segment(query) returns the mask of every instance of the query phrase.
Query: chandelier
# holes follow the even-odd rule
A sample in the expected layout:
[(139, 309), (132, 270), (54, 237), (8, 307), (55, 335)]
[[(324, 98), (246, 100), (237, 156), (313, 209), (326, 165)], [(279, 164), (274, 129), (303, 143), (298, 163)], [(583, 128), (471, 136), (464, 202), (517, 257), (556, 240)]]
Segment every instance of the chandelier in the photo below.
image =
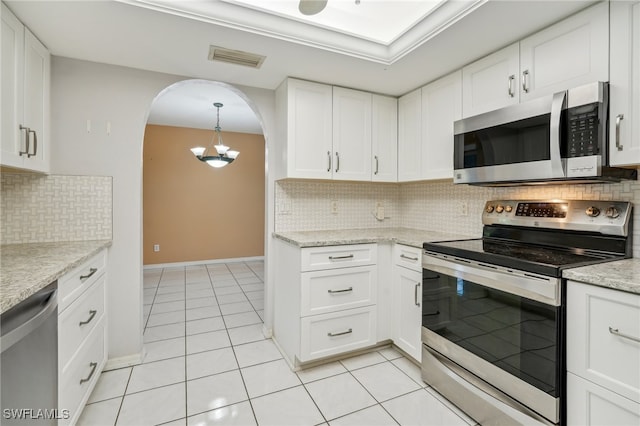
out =
[[(211, 143), (215, 148), (217, 155), (209, 155), (209, 149), (204, 147), (196, 147), (191, 149), (194, 155), (201, 161), (205, 162), (212, 167), (217, 168), (223, 167), (233, 162), (238, 157), (239, 153), (238, 151), (230, 150), (228, 146), (224, 145), (221, 134), (221, 128), (219, 122), (219, 111), (223, 104), (218, 102), (213, 104), (217, 109), (217, 123), (216, 123), (214, 136)], [(217, 144), (214, 145), (214, 140), (217, 140)]]

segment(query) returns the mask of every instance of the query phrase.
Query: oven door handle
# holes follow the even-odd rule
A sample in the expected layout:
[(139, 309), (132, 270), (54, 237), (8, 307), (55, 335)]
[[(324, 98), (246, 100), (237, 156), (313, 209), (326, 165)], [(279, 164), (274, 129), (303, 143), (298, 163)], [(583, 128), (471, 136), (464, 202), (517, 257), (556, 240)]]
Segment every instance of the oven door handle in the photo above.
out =
[(425, 253), (423, 257), (423, 268), (435, 272), (449, 276), (471, 281), (483, 286), (513, 294), (549, 305), (560, 306), (561, 301), (559, 278), (539, 278), (532, 275), (526, 277), (508, 273), (489, 266), (485, 267), (480, 265), (456, 263), (452, 260), (443, 260)]
[(566, 105), (567, 95), (567, 91), (554, 93), (552, 100), (550, 118), (550, 137), (549, 141), (550, 145), (550, 155), (551, 173), (553, 178), (563, 178), (567, 176), (563, 166), (560, 149), (562, 137), (562, 130), (561, 126), (562, 112)]

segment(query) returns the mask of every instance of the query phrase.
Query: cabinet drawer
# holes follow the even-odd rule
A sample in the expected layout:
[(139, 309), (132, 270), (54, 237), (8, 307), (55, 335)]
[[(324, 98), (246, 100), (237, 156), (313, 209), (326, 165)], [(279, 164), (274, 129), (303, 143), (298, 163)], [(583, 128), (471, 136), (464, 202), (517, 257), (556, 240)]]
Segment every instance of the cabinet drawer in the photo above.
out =
[(581, 378), (571, 373), (567, 373), (567, 425), (597, 426), (606, 425), (640, 425), (640, 405), (602, 387)]
[(377, 261), (377, 244), (359, 244), (357, 245), (348, 245), (321, 247), (303, 248), (301, 251), (301, 271), (309, 271), (341, 268), (354, 266), (375, 265)]
[(377, 291), (376, 282), (376, 266), (364, 266), (337, 270), (317, 271), (302, 274), (301, 291), (301, 316), (320, 314), (375, 304)]
[(105, 340), (105, 332), (104, 319), (96, 327), (73, 358), (67, 370), (61, 375), (59, 383), (59, 408), (70, 410), (70, 418), (66, 420), (61, 420), (58, 425), (75, 424), (89, 395), (100, 375), (106, 361)]
[(570, 282), (568, 287), (567, 302), (567, 316), (570, 321), (567, 326), (567, 369), (577, 375), (601, 385), (627, 398), (640, 403), (640, 342), (633, 339), (640, 339), (640, 296), (629, 293), (588, 285)]
[(59, 315), (58, 325), (59, 323), (59, 365), (64, 372), (67, 365), (76, 351), (91, 332), (101, 320), (105, 312), (105, 278), (104, 275), (77, 299), (75, 303)]
[(305, 362), (366, 347), (376, 343), (376, 315), (375, 306), (359, 308), (332, 313), (301, 318), (301, 344), (300, 361)]
[(59, 312), (61, 312), (73, 302), (82, 293), (104, 273), (106, 266), (106, 249), (102, 251), (68, 273), (58, 280), (59, 296)]
[(422, 271), (422, 249), (414, 247), (398, 244), (396, 244), (394, 248), (394, 264), (405, 267), (415, 271)]

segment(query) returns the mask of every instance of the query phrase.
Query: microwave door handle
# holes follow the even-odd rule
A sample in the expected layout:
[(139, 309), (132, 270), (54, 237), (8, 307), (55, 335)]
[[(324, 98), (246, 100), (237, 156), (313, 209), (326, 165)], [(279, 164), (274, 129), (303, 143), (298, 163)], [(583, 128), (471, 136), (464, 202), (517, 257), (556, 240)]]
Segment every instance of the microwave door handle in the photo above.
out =
[(562, 134), (561, 123), (562, 112), (566, 105), (567, 91), (554, 93), (552, 101), (550, 119), (550, 154), (551, 172), (553, 178), (562, 178), (566, 177), (561, 157), (560, 146)]

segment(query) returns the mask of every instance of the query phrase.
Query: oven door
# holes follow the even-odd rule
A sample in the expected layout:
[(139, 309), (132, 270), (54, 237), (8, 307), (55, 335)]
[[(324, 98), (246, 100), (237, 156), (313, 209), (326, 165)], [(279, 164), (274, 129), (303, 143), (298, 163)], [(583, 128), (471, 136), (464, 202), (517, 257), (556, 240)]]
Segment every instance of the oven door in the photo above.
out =
[(564, 352), (562, 341), (562, 311), (559, 279), (521, 272), (425, 252), (423, 259), (423, 314), (422, 318), (423, 364), (423, 379), (454, 402), (481, 424), (557, 424), (560, 420), (560, 396), (563, 390)]

